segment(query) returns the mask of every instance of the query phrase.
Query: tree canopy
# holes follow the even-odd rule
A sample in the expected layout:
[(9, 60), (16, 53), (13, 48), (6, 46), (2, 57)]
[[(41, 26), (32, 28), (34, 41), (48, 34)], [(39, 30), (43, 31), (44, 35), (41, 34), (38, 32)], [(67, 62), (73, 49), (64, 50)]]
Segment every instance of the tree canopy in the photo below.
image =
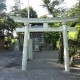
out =
[[(21, 10), (20, 9), (19, 13), (21, 17), (28, 17), (28, 9), (26, 8), (25, 8)], [(34, 11), (32, 7), (29, 7), (30, 11), (29, 9), (30, 13), (29, 16), (31, 18), (36, 18), (37, 16), (36, 11)]]
[(5, 9), (6, 11), (6, 0), (0, 0), (0, 12), (4, 11)]
[(61, 4), (64, 0), (42, 0), (44, 4), (42, 6), (46, 8), (48, 10), (49, 14), (50, 14), (54, 17), (57, 17), (58, 13), (59, 15), (60, 10), (57, 8), (55, 7)]
[(13, 32), (13, 31), (15, 28), (17, 24), (15, 23), (13, 19), (12, 19), (5, 13), (4, 13), (0, 15), (0, 31), (1, 29), (4, 33), (4, 30), (7, 30), (9, 32)]
[[(19, 8), (19, 11), (15, 5), (14, 7), (15, 9), (10, 12), (12, 16), (17, 16), (17, 15), (22, 17), (26, 17), (27, 19), (28, 16), (28, 9), (27, 7), (20, 10)], [(30, 12), (29, 17), (32, 18), (36, 18), (37, 16), (36, 10), (35, 12), (34, 9), (31, 7), (29, 7), (30, 10), (29, 11)]]

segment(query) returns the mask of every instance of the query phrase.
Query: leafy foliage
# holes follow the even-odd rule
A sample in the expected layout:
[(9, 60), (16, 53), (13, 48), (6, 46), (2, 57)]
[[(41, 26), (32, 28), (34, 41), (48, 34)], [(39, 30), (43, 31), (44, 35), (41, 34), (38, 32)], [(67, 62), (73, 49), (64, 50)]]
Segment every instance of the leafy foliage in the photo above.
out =
[[(12, 11), (10, 12), (14, 14), (10, 14), (14, 16), (18, 15), (24, 18), (25, 16), (27, 19), (28, 15), (28, 9), (27, 8), (21, 9), (23, 10), (18, 10), (18, 7), (17, 9), (15, 5), (14, 9), (15, 7), (14, 11)], [(29, 7), (30, 11), (29, 9), (30, 13), (29, 16), (31, 18), (36, 18), (37, 16), (36, 11), (34, 11), (32, 7)]]
[[(23, 9), (19, 12), (19, 13), (21, 17), (28, 17), (28, 10), (29, 9), (25, 8)], [(29, 13), (30, 18), (36, 18), (37, 16), (36, 11), (34, 11), (32, 7), (28, 8), (30, 9), (29, 12), (30, 10), (30, 15)]]
[(44, 36), (45, 40), (45, 42), (51, 44), (52, 44), (59, 39), (59, 33), (51, 32), (48, 33), (47, 31), (45, 34), (45, 38)]
[(76, 5), (74, 6), (70, 9), (67, 11), (67, 16), (74, 16), (78, 15), (78, 6)]
[(4, 32), (5, 29), (12, 32), (15, 27), (16, 27), (16, 23), (13, 21), (15, 20), (13, 20), (7, 15), (5, 14), (7, 13), (4, 13), (0, 15), (1, 16), (0, 19), (0, 30), (3, 30)]
[(63, 0), (43, 0), (43, 4), (44, 3), (42, 6), (46, 8), (50, 14), (54, 17), (56, 17), (60, 11), (58, 8), (55, 7), (61, 4), (61, 2), (65, 1)]
[[(63, 0), (42, 0), (44, 4), (42, 6), (47, 9), (47, 10), (49, 13), (50, 14), (54, 17), (57, 17), (60, 12), (61, 11), (57, 8), (55, 7), (61, 4), (61, 2), (65, 1)], [(51, 44), (53, 47), (55, 43), (56, 44), (56, 43), (59, 39), (59, 35), (61, 34), (54, 32), (50, 32), (52, 33), (49, 32), (45, 33), (45, 42)], [(61, 24), (62, 23), (49, 23), (49, 27), (59, 27)], [(54, 46), (56, 47), (56, 45)]]
[(6, 48), (10, 47), (11, 43), (11, 39), (13, 38), (13, 31), (17, 25), (14, 21), (15, 20), (13, 20), (4, 12), (2, 13), (0, 13), (0, 32), (4, 34), (6, 39), (5, 42), (5, 46)]
[(0, 0), (0, 12), (4, 11), (5, 9), (6, 11), (6, 0)]

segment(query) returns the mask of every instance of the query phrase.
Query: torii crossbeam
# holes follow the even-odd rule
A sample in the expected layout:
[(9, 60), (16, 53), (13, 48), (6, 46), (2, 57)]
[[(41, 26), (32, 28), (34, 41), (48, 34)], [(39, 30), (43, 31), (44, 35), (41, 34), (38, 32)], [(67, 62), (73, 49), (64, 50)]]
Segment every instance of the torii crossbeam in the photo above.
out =
[(47, 23), (60, 22), (67, 21), (65, 22), (71, 21), (75, 21), (80, 17), (65, 17), (53, 18), (24, 18), (20, 17), (10, 16), (10, 18), (14, 19), (15, 22), (26, 23)]
[[(45, 27), (41, 28), (29, 28), (29, 32), (62, 32), (63, 31), (63, 27), (61, 26), (62, 27), (54, 28), (55, 27), (51, 28), (43, 28)], [(75, 27), (71, 27), (67, 26), (67, 31), (75, 31), (77, 29)], [(16, 28), (16, 32), (24, 32), (25, 31), (25, 27), (21, 28)], [(37, 27), (38, 27), (38, 26), (37, 25)]]

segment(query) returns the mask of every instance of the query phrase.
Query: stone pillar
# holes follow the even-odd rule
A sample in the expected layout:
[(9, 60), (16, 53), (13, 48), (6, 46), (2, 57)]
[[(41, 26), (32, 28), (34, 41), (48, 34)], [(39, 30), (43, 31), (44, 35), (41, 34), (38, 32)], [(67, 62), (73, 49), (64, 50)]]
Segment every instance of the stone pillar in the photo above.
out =
[[(28, 49), (27, 54), (27, 59), (29, 59), (29, 43), (30, 37), (30, 33), (28, 30), (28, 46), (27, 45)], [(30, 24), (27, 25), (29, 25), (28, 28), (28, 29), (29, 30)]]
[(39, 45), (38, 38), (35, 38), (35, 42), (34, 51), (39, 51)]
[(48, 28), (48, 23), (43, 23), (43, 27), (46, 28)]
[[(30, 38), (30, 32), (28, 32), (28, 41)], [(30, 24), (28, 24), (28, 29), (29, 31)]]
[(33, 60), (33, 50), (32, 45), (32, 41), (31, 38), (28, 42), (29, 47), (28, 48), (29, 52), (28, 57), (29, 60)]
[(17, 38), (17, 42), (16, 40), (14, 51), (19, 51), (19, 40)]
[(29, 33), (28, 28), (28, 23), (23, 24), (25, 25), (24, 38), (23, 50), (22, 63), (22, 70), (25, 71), (26, 71), (27, 65), (27, 60), (28, 48), (28, 31)]
[(63, 32), (63, 37), (64, 49), (64, 61), (65, 67), (65, 71), (68, 72), (70, 71), (69, 62), (69, 55), (68, 46), (67, 33), (67, 29), (66, 22), (62, 22)]

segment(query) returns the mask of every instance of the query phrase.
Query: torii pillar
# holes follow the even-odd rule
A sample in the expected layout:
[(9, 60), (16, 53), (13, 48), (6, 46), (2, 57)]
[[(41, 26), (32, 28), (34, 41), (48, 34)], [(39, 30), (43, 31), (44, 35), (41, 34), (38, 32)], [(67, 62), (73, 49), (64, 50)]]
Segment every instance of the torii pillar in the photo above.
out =
[(22, 63), (22, 70), (25, 71), (26, 71), (27, 65), (28, 52), (28, 36), (29, 30), (28, 25), (29, 27), (28, 23), (24, 23), (25, 27), (24, 35), (24, 39), (23, 50)]
[(64, 59), (65, 71), (68, 72), (70, 71), (69, 62), (69, 56), (68, 45), (67, 32), (67, 30), (66, 21), (64, 21), (62, 22), (63, 32), (63, 37), (64, 49)]

